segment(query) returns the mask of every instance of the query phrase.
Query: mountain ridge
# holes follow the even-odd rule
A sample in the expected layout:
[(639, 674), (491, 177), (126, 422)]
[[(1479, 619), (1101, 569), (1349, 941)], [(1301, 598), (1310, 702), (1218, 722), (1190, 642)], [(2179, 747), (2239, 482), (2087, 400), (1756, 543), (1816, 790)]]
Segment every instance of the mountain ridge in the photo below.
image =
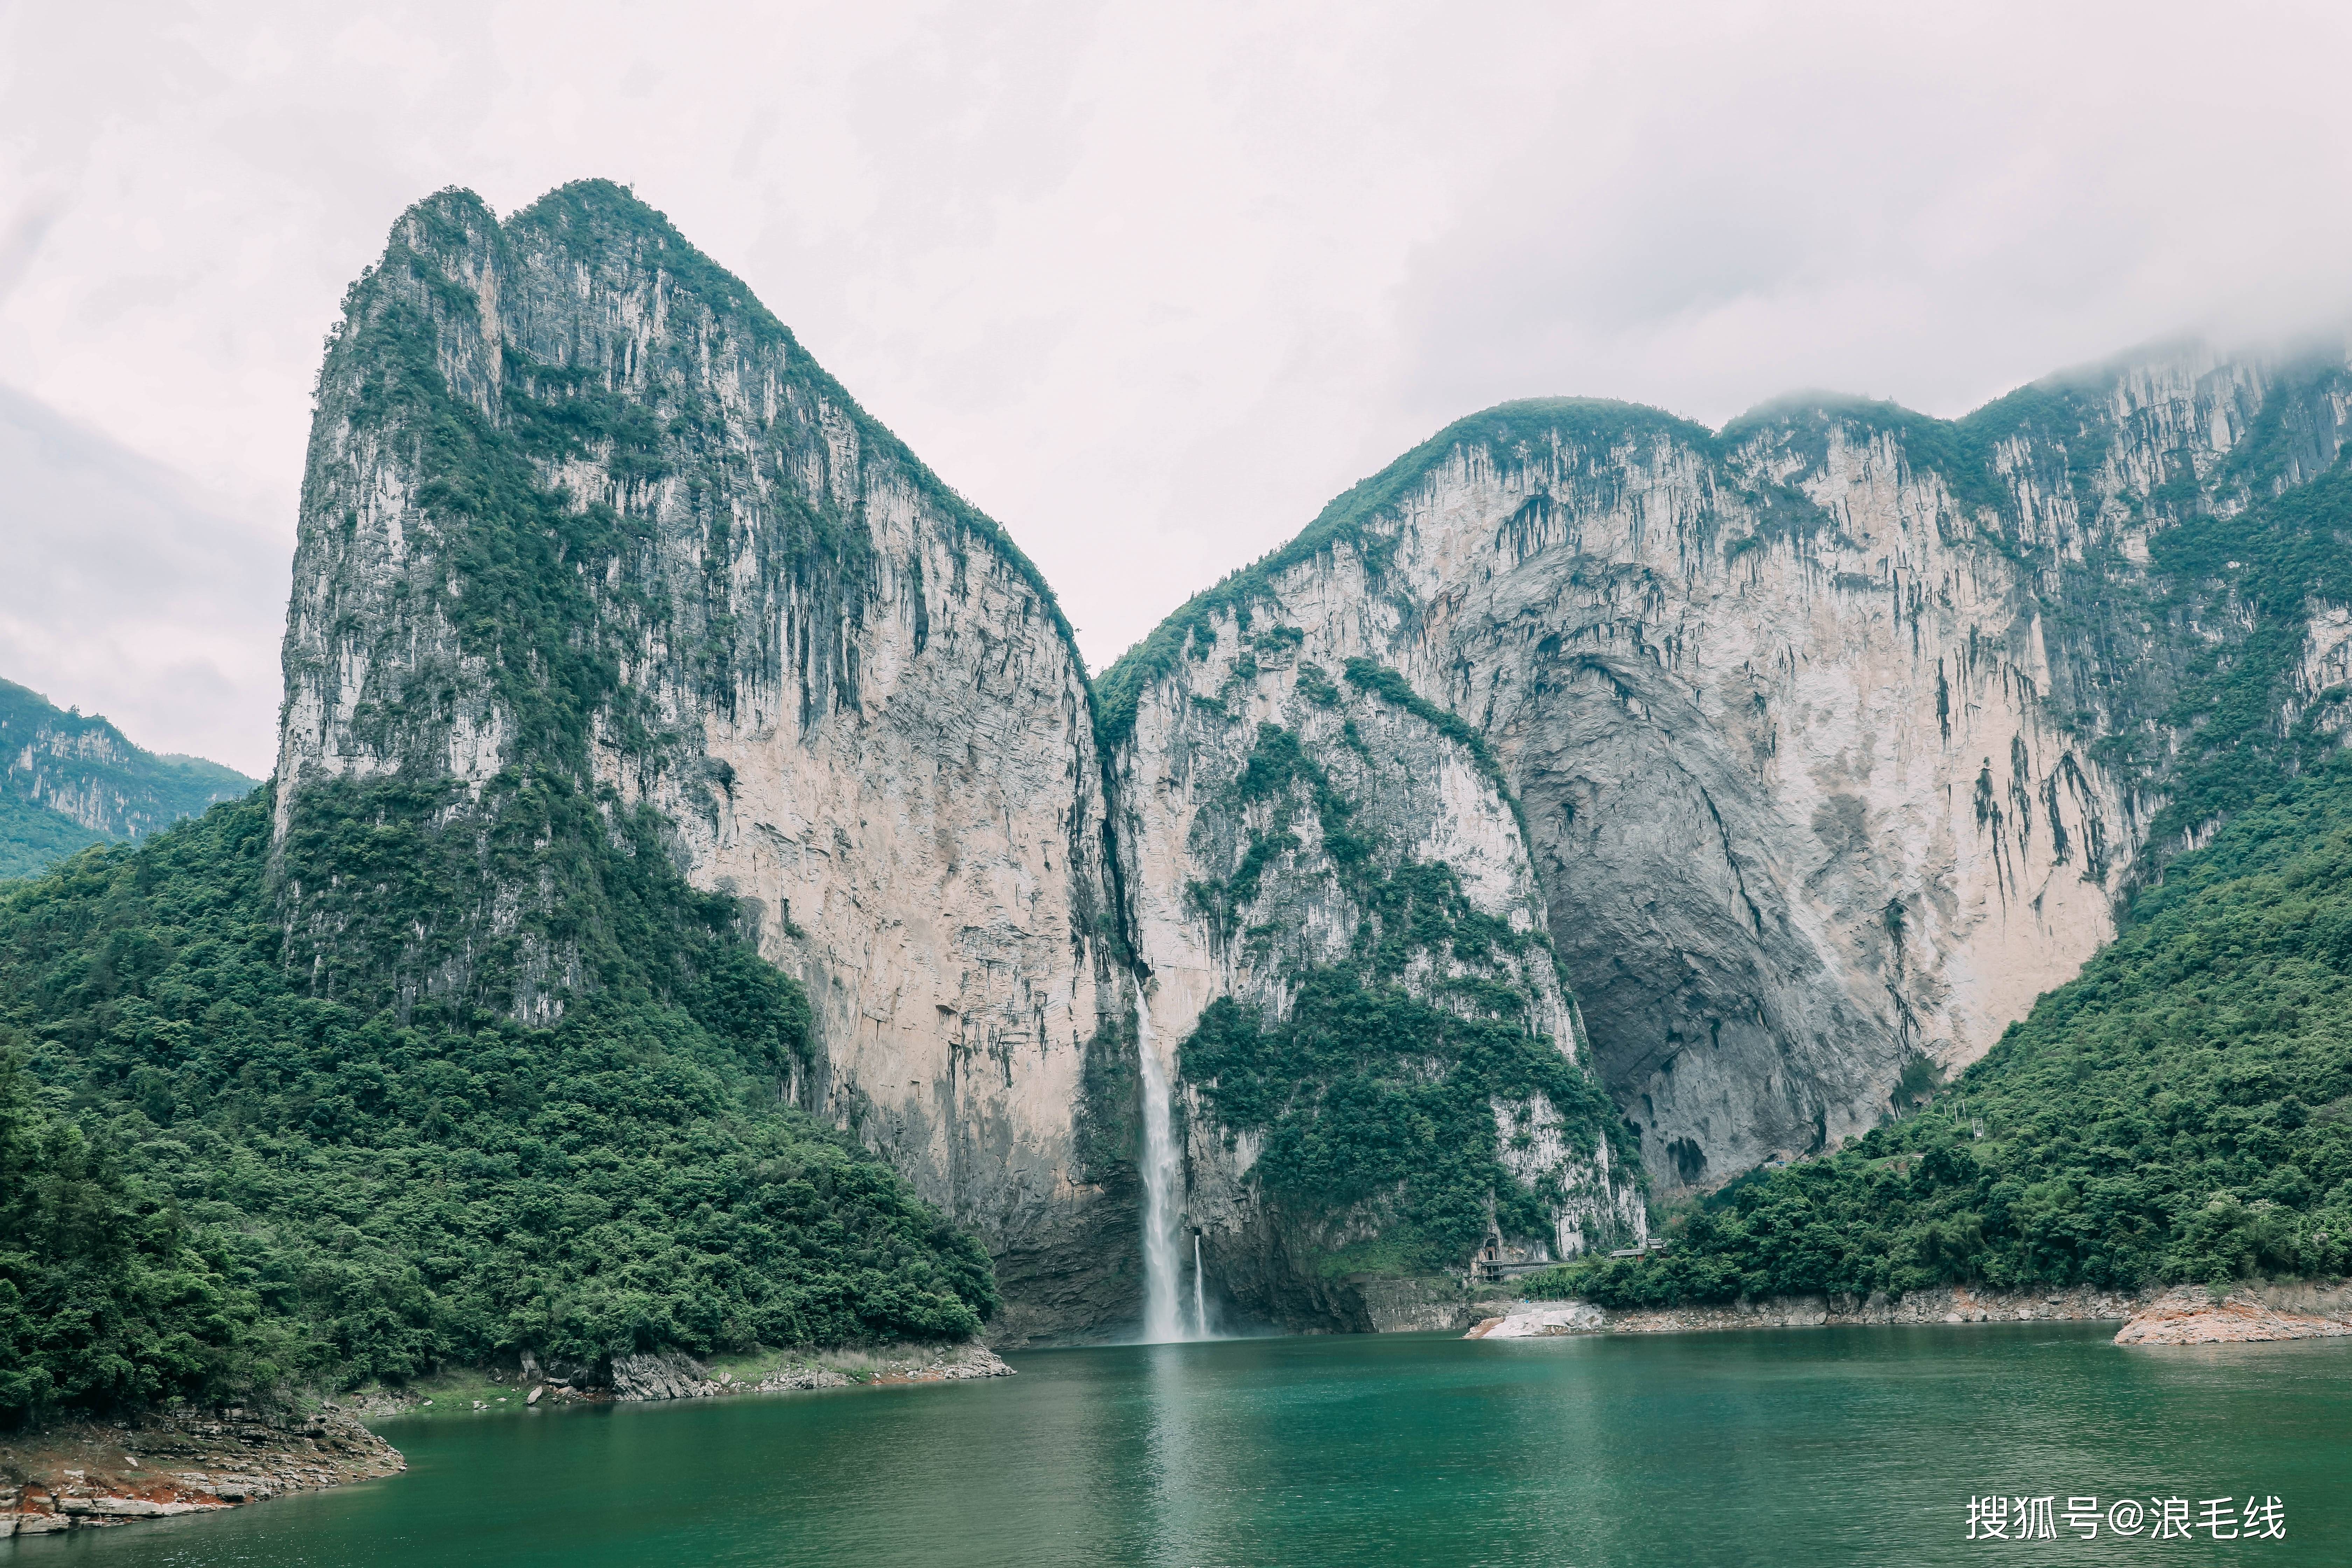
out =
[(204, 758), (149, 752), (132, 743), (103, 717), (58, 709), (39, 692), (0, 678), (0, 878), (31, 874), (76, 850), (101, 842), (141, 838), (173, 821), (249, 792), (259, 783)]
[[(48, 1270), (35, 1213), (1, 1215), (0, 1268), (28, 1300), (111, 1279), (136, 1306), (163, 1279), (207, 1302), (195, 1361), (115, 1387), (0, 1312), (0, 1329), (85, 1403), (309, 1377), (405, 1376), (451, 1358), (611, 1356), (810, 1336), (987, 1331), (1007, 1344), (1118, 1332), (1145, 1300), (1144, 1216), (1162, 1227), (1151, 1289), (1290, 1327), (1427, 1326), (1465, 1303), (1466, 1281), (1646, 1237), (1652, 1209), (1834, 1152), (1971, 1064), (2113, 938), (2138, 888), (2337, 749), (2352, 712), (2352, 582), (2336, 559), (2352, 377), (2341, 356), (2262, 361), (2190, 345), (2028, 385), (1952, 422), (1853, 398), (1772, 405), (1713, 429), (1654, 408), (1591, 399), (1523, 399), (1456, 420), (1327, 504), (1297, 536), (1190, 600), (1093, 681), (1034, 563), (852, 401), (751, 293), (619, 185), (578, 181), (503, 219), (454, 187), (411, 205), (351, 292), (320, 369), (287, 622), (278, 770), (268, 791), (0, 895), (0, 969), (30, 1084), (0, 1084), (0, 1156), (55, 1161), (136, 1243)], [(466, 1182), (464, 1205), (416, 1206), (380, 1169)], [(305, 1171), (302, 1204), (247, 1180), (262, 1148)], [(119, 1169), (73, 1152), (76, 1127), (125, 1153)], [(158, 1354), (129, 1327), (125, 1365)]]
[[(1191, 596), (1103, 668), (1097, 679), (1108, 710), (1118, 715), (1132, 702), (1128, 688), (1139, 679), (1139, 666), (1164, 667), (1164, 637), (1195, 624), (1203, 610), (1327, 545), (1349, 526), (1393, 501), (1404, 487), (1425, 477), (1433, 462), (1485, 424), (1507, 426), (1519, 416), (1581, 410), (1654, 419), (1729, 450), (1748, 436), (1797, 416), (1870, 416), (1857, 423), (1933, 428), (1957, 434), (1993, 426), (1997, 416), (2041, 410), (2053, 398), (2109, 384), (2166, 358), (2218, 353), (2208, 340), (2193, 334), (2161, 335), (2128, 350), (2045, 374), (1952, 417), (1922, 413), (1898, 402), (1827, 388), (1800, 388), (1766, 398), (1715, 426), (1654, 404), (1583, 395), (1534, 395), (1504, 400), (1454, 419), (1379, 470), (1336, 495), (1300, 532)], [(2285, 362), (2343, 355), (2342, 343), (2314, 335), (2281, 350), (2275, 357)], [(1124, 732), (1117, 717), (1105, 720), (1107, 740), (1115, 741)]]
[[(1461, 419), (1334, 500), (1296, 538), (1186, 603), (1103, 675), (1101, 725), (1114, 753), (1130, 744), (1138, 702), (1193, 700), (1244, 666), (1259, 620), (1297, 621), (1321, 667), (1363, 657), (1400, 671), (1420, 698), (1464, 722), (1500, 755), (1540, 839), (1552, 922), (1619, 1098), (1649, 1130), (1643, 1156), (1663, 1188), (1719, 1184), (1768, 1156), (1791, 1157), (1867, 1126), (1907, 1074), (1957, 1071), (2112, 931), (2116, 898), (2208, 826), (2182, 758), (2201, 719), (2180, 706), (2214, 658), (2234, 659), (2248, 612), (2226, 582), (2182, 578), (2183, 549), (2330, 468), (2352, 412), (2341, 345), (2258, 362), (2175, 341), (2048, 376), (1949, 421), (1863, 399), (1778, 399), (1714, 431), (1637, 404), (1525, 399)], [(1683, 847), (1716, 844), (1717, 853), (1710, 896), (1695, 897)], [(1951, 809), (1927, 810), (1927, 774), (1898, 784), (1895, 767), (1934, 770)], [(1606, 875), (1559, 834), (1565, 823), (1615, 862)], [(2273, 637), (2309, 646), (2319, 606)], [(1665, 1080), (1677, 1064), (1705, 1084), (1695, 1100)], [(1927, 844), (1944, 870), (1905, 869)], [(1622, 751), (1593, 774), (1592, 744)], [(1826, 1016), (1803, 992), (1842, 996)], [(1607, 939), (1580, 933), (1605, 910)]]

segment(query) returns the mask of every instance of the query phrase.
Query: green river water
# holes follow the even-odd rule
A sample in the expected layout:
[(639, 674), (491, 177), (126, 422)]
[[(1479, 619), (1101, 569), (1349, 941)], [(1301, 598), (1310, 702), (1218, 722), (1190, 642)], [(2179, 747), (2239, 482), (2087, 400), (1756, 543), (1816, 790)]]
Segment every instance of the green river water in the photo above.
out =
[[(9, 1563), (121, 1568), (390, 1565), (981, 1564), (1529, 1564), (2352, 1563), (2352, 1341), (2155, 1351), (2117, 1349), (2096, 1325), (2009, 1325), (1481, 1342), (1434, 1336), (1297, 1338), (1016, 1353), (1017, 1376), (983, 1383), (386, 1423), (412, 1466), (404, 1477), (202, 1517), (26, 1541), (0, 1552)], [(2229, 1494), (2236, 1530), (2247, 1494), (2281, 1500), (2285, 1539), (2116, 1537), (2105, 1515), (2117, 1499), (2183, 1498), (2201, 1522), (2204, 1500)], [(2056, 1541), (1968, 1540), (1970, 1497), (2055, 1496)], [(2098, 1498), (2098, 1538), (2084, 1542), (2063, 1521), (2069, 1498)]]

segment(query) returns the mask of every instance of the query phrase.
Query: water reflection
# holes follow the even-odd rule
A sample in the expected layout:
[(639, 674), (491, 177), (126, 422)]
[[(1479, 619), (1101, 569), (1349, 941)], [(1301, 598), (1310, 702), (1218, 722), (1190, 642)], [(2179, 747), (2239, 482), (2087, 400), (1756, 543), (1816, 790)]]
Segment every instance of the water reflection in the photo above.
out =
[(1191, 1565), (1201, 1561), (1199, 1547), (1203, 1534), (1204, 1479), (1201, 1468), (1204, 1390), (1193, 1351), (1184, 1345), (1150, 1346), (1146, 1381), (1149, 1393), (1149, 1458), (1151, 1560), (1155, 1563)]
[(237, 1511), (10, 1547), (12, 1568), (635, 1568), (669, 1563), (770, 1568), (1287, 1564), (1394, 1568), (1423, 1563), (1623, 1565), (1979, 1563), (1964, 1532), (1971, 1493), (2274, 1492), (2288, 1500), (2291, 1546), (2270, 1555), (2200, 1542), (2037, 1542), (2034, 1563), (2315, 1563), (2352, 1535), (2352, 1345), (2321, 1342), (2170, 1357), (2117, 1350), (2099, 1332), (2033, 1327), (1474, 1342), (1410, 1336), (1236, 1341), (1015, 1355), (1020, 1375), (996, 1383), (394, 1426), (413, 1467), (406, 1478)]

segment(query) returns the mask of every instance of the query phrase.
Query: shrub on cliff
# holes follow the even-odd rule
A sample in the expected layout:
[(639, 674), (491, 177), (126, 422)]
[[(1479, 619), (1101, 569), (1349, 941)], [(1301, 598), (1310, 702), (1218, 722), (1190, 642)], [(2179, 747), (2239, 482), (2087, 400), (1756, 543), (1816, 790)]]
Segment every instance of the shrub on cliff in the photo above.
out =
[[(1494, 1223), (1509, 1237), (1549, 1235), (1554, 1207), (1569, 1199), (1558, 1167), (1536, 1178), (1514, 1169), (1497, 1125), (1496, 1106), (1548, 1106), (1561, 1145), (1581, 1159), (1609, 1139), (1621, 1169), (1632, 1165), (1628, 1131), (1598, 1086), (1556, 1041), (1530, 1028), (1536, 1000), (1513, 963), (1549, 961), (1539, 936), (1476, 910), (1448, 865), (1408, 861), (1382, 872), (1362, 862), (1341, 862), (1364, 919), (1347, 963), (1301, 967), (1286, 976), (1292, 1005), (1277, 1018), (1227, 996), (1211, 1003), (1180, 1048), (1180, 1069), (1219, 1126), (1265, 1140), (1252, 1173), (1268, 1199), (1295, 1220), (1324, 1222), (1344, 1214), (1351, 1229), (1377, 1232), (1386, 1258), (1410, 1270), (1435, 1273), (1462, 1267)], [(1295, 768), (1323, 797), (1325, 847), (1343, 838), (1345, 819), (1326, 780), (1275, 727), (1264, 725), (1243, 788), (1272, 789)]]

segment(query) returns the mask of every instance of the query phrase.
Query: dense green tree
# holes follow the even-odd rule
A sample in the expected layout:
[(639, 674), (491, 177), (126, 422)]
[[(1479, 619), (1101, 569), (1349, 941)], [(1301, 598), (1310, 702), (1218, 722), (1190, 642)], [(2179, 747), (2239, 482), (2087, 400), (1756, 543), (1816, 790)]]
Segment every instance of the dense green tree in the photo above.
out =
[(191, 1249), (177, 1209), (127, 1177), (104, 1145), (93, 1145), (79, 1127), (45, 1111), (13, 1053), (0, 1058), (0, 1417), (61, 1404), (119, 1405), (236, 1386), (242, 1379), (240, 1318), (251, 1316), (253, 1300), (225, 1289), (216, 1268)]
[(28, 1068), (0, 1080), (0, 1415), (131, 1405), (166, 1395), (252, 1396), (288, 1384), (407, 1378), (446, 1363), (478, 1363), (519, 1350), (583, 1362), (626, 1352), (969, 1335), (996, 1304), (988, 1258), (870, 1154), (781, 1101), (789, 1058), (805, 1049), (805, 1000), (733, 934), (733, 902), (686, 888), (648, 839), (620, 858), (641, 880), (603, 889), (605, 915), (636, 963), (611, 963), (555, 1026), (532, 1028), (488, 1012), (404, 1022), (399, 1007), (322, 999), (288, 968), (269, 889), (270, 810), (267, 790), (133, 847), (93, 849), (0, 895), (0, 1014)]

